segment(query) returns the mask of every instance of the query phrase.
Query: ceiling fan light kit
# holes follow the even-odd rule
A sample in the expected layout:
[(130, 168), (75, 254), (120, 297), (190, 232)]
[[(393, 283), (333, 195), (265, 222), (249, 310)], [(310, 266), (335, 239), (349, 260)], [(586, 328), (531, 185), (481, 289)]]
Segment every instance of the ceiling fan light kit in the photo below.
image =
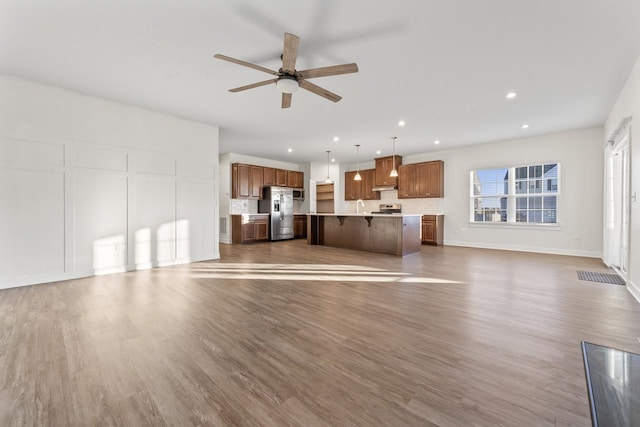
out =
[(333, 102), (337, 102), (341, 100), (340, 96), (310, 82), (307, 79), (345, 74), (358, 72), (357, 64), (353, 63), (296, 71), (295, 66), (298, 53), (299, 37), (290, 33), (284, 33), (284, 47), (282, 55), (282, 67), (277, 71), (220, 54), (215, 54), (214, 58), (230, 62), (270, 74), (277, 77), (276, 78), (231, 89), (229, 91), (234, 93), (274, 83), (282, 94), (282, 108), (289, 108), (291, 104), (291, 94), (300, 87)]
[(283, 93), (290, 94), (295, 92), (299, 89), (299, 84), (295, 77), (289, 76), (282, 76), (277, 80), (276, 85), (279, 91)]

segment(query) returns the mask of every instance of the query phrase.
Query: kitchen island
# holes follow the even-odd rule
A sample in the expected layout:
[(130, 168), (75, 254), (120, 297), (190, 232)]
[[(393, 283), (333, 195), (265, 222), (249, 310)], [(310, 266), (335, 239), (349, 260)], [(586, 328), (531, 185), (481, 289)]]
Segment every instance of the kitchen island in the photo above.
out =
[(421, 215), (393, 214), (309, 214), (307, 222), (307, 244), (312, 245), (322, 245), (334, 247), (403, 256), (420, 251), (421, 243), (420, 237)]

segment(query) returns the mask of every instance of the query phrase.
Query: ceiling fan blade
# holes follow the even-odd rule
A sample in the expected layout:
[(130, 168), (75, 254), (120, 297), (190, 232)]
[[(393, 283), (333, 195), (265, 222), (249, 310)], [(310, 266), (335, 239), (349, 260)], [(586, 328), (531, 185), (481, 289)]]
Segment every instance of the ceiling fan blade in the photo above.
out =
[(282, 96), (282, 108), (288, 108), (291, 106), (292, 94), (288, 93), (283, 93)]
[(345, 74), (358, 72), (357, 64), (353, 63), (349, 63), (351, 64), (346, 64), (310, 69), (297, 72), (300, 77), (305, 79), (312, 78)]
[(276, 79), (271, 79), (264, 81), (247, 85), (235, 88), (228, 90), (231, 92), (238, 92), (253, 88), (262, 86), (274, 83), (278, 80)]
[(299, 41), (299, 37), (290, 33), (285, 33), (284, 40), (283, 61), (282, 72), (292, 75), (295, 73), (295, 65), (297, 57), (298, 51)]
[(325, 98), (331, 101), (336, 102), (341, 101), (342, 97), (323, 88), (305, 80), (301, 80), (299, 83), (301, 87), (309, 91)]
[(220, 54), (214, 54), (214, 58), (220, 59), (226, 61), (240, 65), (274, 75), (279, 75), (276, 71), (257, 65), (244, 61), (233, 58)]

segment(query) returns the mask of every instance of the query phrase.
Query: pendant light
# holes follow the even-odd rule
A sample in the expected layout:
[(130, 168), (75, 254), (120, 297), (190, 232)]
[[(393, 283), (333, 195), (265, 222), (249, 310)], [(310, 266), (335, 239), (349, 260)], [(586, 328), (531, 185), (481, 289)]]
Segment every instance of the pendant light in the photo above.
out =
[(359, 148), (360, 144), (356, 144), (356, 154), (357, 166), (356, 173), (354, 177), (354, 181), (361, 181), (361, 176), (359, 173), (359, 162), (358, 158)]
[(391, 138), (393, 142), (393, 168), (391, 171), (389, 176), (392, 177), (397, 177), (398, 175), (395, 164), (395, 144), (397, 137), (391, 137)]
[(330, 150), (328, 150), (326, 151), (327, 155), (327, 176), (325, 182), (327, 184), (331, 184), (332, 182), (329, 172), (330, 168)]

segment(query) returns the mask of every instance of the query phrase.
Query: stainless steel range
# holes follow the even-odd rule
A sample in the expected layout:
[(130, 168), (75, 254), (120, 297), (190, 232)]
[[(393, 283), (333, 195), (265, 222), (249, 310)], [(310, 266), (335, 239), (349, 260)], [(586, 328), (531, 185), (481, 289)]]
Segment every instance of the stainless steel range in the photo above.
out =
[(402, 212), (402, 205), (400, 204), (380, 204), (379, 207), (380, 210), (375, 212), (370, 212), (373, 214), (401, 214)]

